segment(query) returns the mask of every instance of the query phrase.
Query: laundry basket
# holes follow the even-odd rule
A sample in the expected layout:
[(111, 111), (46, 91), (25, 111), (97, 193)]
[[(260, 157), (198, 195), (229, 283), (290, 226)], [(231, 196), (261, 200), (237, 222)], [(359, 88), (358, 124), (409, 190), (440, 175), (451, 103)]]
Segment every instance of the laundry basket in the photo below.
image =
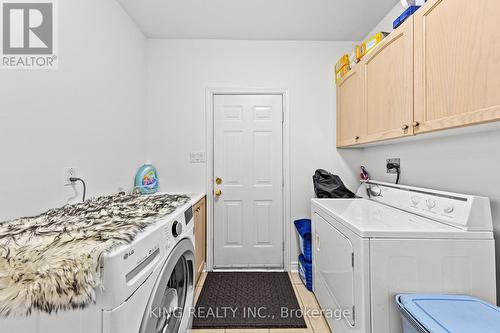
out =
[(311, 219), (301, 219), (294, 222), (294, 223), (300, 237), (300, 250), (306, 261), (312, 262), (312, 251), (311, 228)]

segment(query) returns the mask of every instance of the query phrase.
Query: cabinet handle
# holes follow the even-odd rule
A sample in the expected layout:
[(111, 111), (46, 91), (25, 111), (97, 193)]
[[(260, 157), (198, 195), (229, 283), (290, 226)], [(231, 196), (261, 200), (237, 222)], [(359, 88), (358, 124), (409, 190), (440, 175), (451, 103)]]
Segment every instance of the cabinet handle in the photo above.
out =
[(356, 139), (356, 141), (360, 139), (360, 137), (359, 136), (355, 136), (354, 139), (355, 141)]
[(406, 124), (405, 124), (400, 128), (404, 131), (409, 129), (409, 126)]
[(414, 126), (412, 127), (416, 127), (420, 126), (420, 123), (418, 121), (414, 121), (412, 125)]

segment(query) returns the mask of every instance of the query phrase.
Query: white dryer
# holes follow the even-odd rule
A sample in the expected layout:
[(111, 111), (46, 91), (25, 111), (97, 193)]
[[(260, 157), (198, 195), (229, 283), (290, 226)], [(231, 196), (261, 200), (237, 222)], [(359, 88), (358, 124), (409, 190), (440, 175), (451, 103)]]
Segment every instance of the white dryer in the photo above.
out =
[(101, 257), (101, 287), (97, 291), (96, 304), (83, 309), (62, 312), (55, 314), (36, 313), (26, 318), (13, 318), (0, 320), (0, 333), (16, 332), (21, 333), (164, 333), (176, 332), (183, 333), (190, 329), (194, 294), (195, 277), (194, 246), (194, 223), (192, 205), (201, 199), (202, 195), (194, 195), (188, 204), (181, 207), (138, 235), (130, 245), (120, 247)]
[(400, 316), (394, 301), (395, 295), (401, 293), (428, 293), (465, 294), (475, 296), (496, 304), (495, 248), (492, 230), (492, 221), (489, 199), (481, 197), (375, 182), (363, 184), (358, 193), (364, 197), (357, 199), (312, 199), (313, 260), (314, 264), (314, 291), (334, 333), (402, 333)]

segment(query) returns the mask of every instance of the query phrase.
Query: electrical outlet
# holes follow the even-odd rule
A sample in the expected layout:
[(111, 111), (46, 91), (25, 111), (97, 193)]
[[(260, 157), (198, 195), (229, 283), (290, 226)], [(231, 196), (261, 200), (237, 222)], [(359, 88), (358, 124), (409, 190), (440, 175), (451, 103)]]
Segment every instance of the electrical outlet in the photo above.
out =
[[(387, 159), (386, 165), (390, 163), (394, 164), (395, 165), (401, 166), (400, 158), (390, 158), (392, 159)], [(397, 174), (397, 170), (395, 169), (387, 169), (387, 173), (392, 174)]]
[(71, 185), (72, 183), (70, 180), (70, 178), (74, 177), (78, 177), (78, 169), (75, 167), (65, 167), (64, 170), (64, 185)]

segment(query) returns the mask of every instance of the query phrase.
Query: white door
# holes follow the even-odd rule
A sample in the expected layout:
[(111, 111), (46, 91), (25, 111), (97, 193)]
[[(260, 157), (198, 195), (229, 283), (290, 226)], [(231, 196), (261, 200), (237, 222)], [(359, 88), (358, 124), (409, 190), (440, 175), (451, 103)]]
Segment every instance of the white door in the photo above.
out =
[(282, 173), (283, 117), (283, 102), (282, 95), (214, 95), (214, 182), (214, 268), (250, 268), (283, 267), (282, 193), (283, 181)]

